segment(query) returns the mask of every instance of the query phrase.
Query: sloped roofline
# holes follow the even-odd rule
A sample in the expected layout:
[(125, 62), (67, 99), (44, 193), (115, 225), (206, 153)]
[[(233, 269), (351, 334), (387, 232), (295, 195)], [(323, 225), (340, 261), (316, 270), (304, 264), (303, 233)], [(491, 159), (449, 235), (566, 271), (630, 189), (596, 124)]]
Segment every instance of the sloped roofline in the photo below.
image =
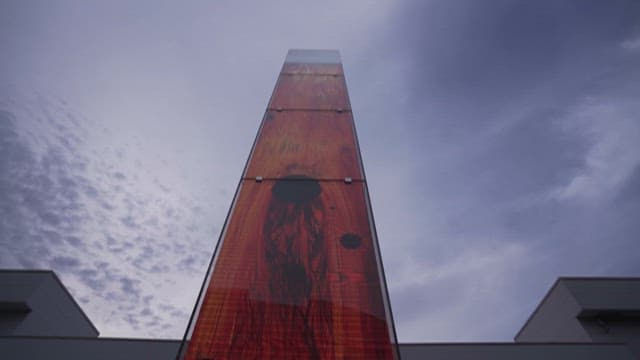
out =
[(64, 292), (79, 311), (80, 313), (94, 330), (96, 334), (96, 337), (98, 337), (100, 333), (91, 320), (86, 314), (82, 308), (75, 299), (54, 271), (49, 269), (0, 269), (0, 273), (30, 273), (51, 274), (63, 290)]
[(640, 277), (609, 277), (605, 276), (601, 277), (587, 276), (583, 277), (575, 276), (561, 276), (556, 279), (545, 295), (536, 307), (534, 311), (530, 314), (528, 318), (514, 337), (514, 340), (517, 341), (517, 339), (521, 334), (533, 318), (539, 311), (550, 295), (561, 281), (606, 281), (629, 280), (640, 281)]

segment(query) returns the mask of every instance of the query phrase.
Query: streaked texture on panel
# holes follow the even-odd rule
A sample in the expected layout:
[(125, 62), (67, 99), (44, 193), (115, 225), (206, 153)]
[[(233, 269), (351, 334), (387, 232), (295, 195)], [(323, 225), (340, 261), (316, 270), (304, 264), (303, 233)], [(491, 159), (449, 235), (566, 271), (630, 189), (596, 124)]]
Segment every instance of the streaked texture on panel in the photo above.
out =
[(356, 151), (351, 116), (349, 112), (319, 111), (267, 111), (264, 121), (245, 176), (253, 178), (259, 176), (266, 178), (277, 178), (289, 175), (304, 175), (318, 179), (342, 179), (349, 177), (356, 179), (363, 179)]
[(371, 359), (389, 357), (388, 332), (374, 250), (361, 183), (323, 182), (297, 177), (265, 182), (245, 181), (228, 228), (191, 342), (192, 354), (212, 356), (216, 358), (251, 358), (257, 355), (269, 358), (341, 358), (351, 354), (362, 354)]
[(308, 74), (292, 74), (280, 76), (278, 83), (269, 106), (270, 109), (309, 110), (346, 110), (350, 108), (343, 77), (335, 75)]
[(367, 195), (347, 93), (338, 53), (334, 51), (310, 51), (296, 50), (289, 53), (263, 121), (239, 188), (200, 298), (183, 354), (185, 359), (242, 359), (253, 358), (276, 359), (396, 359), (395, 337)]

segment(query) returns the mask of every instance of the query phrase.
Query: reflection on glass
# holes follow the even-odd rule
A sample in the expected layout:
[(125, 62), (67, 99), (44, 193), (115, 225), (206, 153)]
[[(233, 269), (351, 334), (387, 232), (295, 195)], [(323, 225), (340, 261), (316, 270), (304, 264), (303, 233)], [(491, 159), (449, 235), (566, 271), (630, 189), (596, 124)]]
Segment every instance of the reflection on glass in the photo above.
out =
[(373, 229), (349, 103), (338, 52), (291, 50), (288, 55), (237, 194), (195, 313), (196, 320), (188, 332), (190, 336), (182, 354), (187, 359), (340, 359), (344, 358), (381, 359), (396, 359), (395, 338), (382, 270)]

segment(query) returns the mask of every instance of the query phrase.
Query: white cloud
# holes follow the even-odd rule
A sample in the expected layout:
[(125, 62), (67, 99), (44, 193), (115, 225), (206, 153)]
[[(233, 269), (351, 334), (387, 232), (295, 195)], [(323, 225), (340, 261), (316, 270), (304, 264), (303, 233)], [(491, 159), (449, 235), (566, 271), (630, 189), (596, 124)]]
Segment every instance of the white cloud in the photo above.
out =
[(412, 257), (406, 258), (400, 271), (400, 280), (390, 285), (392, 289), (420, 286), (428, 286), (440, 280), (469, 276), (471, 274), (480, 274), (484, 277), (496, 276), (501, 272), (496, 270), (513, 265), (514, 262), (519, 262), (520, 258), (525, 252), (525, 246), (518, 243), (500, 243), (495, 241), (474, 239), (478, 246), (470, 246), (462, 253), (440, 265), (432, 266), (426, 262), (418, 261)]
[(640, 163), (640, 106), (636, 99), (604, 99), (589, 99), (577, 107), (562, 120), (566, 130), (573, 133), (578, 132), (590, 140), (591, 144), (585, 156), (583, 168), (565, 185), (553, 190), (554, 197), (559, 200), (578, 199), (596, 199), (609, 195), (613, 195), (625, 181), (629, 178)]
[(531, 252), (523, 243), (506, 243), (488, 240), (476, 240), (477, 246), (471, 246), (462, 253), (437, 265), (433, 265), (410, 258), (406, 259), (397, 282), (391, 284), (392, 291), (398, 294), (398, 303), (402, 302), (403, 291), (419, 291), (422, 303), (412, 304), (411, 316), (396, 320), (400, 341), (405, 342), (428, 341), (485, 340), (493, 340), (502, 339), (500, 334), (510, 330), (515, 318), (520, 315), (513, 306), (509, 306), (512, 296), (514, 278), (519, 274), (517, 270), (527, 265), (527, 257)]
[(226, 209), (218, 212), (211, 204), (215, 201), (229, 203), (212, 187), (205, 193), (186, 185), (186, 181), (161, 175), (160, 161), (152, 159), (136, 164), (136, 147), (124, 146), (115, 151), (90, 140), (100, 128), (76, 115), (64, 102), (42, 96), (28, 96), (11, 90), (16, 102), (3, 99), (0, 103), (0, 154), (0, 213), (0, 265), (6, 267), (49, 268), (57, 272), (104, 336), (124, 336), (181, 337), (204, 274), (204, 270), (215, 242), (216, 225), (223, 221)]
[(630, 51), (640, 51), (640, 34), (639, 36), (631, 37), (621, 42), (620, 45), (623, 49)]

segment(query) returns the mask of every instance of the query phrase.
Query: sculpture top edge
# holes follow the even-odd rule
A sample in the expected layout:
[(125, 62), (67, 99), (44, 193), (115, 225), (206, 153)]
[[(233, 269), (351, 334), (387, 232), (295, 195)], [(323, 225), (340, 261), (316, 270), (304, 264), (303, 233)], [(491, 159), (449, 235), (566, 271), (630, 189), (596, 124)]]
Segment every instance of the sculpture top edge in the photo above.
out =
[(340, 64), (341, 62), (340, 54), (338, 50), (319, 50), (297, 49), (290, 49), (286, 57), (285, 62), (288, 63), (300, 63), (323, 64)]

